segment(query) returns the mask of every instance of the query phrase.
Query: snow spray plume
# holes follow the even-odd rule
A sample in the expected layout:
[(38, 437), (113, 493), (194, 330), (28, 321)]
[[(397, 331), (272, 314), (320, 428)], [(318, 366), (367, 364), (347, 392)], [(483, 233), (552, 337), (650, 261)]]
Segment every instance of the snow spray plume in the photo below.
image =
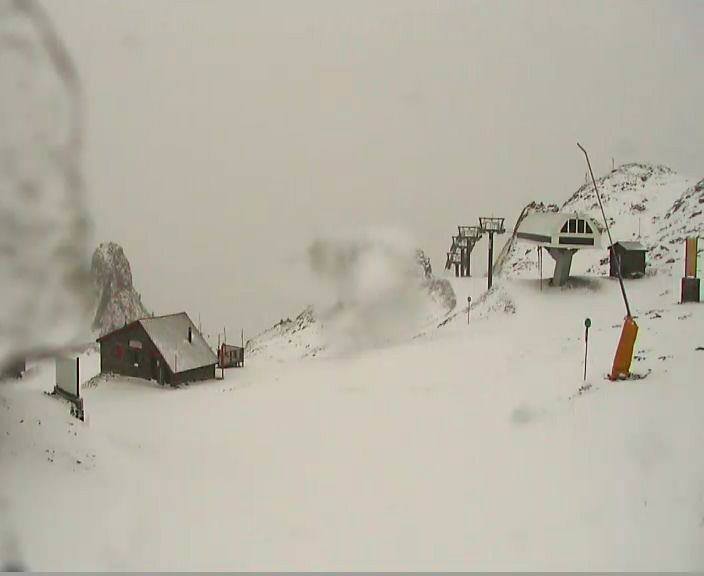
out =
[(343, 236), (316, 239), (309, 247), (308, 252), (310, 267), (325, 283), (330, 290), (333, 300), (333, 307), (325, 322), (331, 345), (344, 349), (353, 349), (384, 344), (412, 331), (427, 312), (429, 297), (423, 286), (424, 275), (411, 240), (400, 234), (388, 232), (370, 232)]

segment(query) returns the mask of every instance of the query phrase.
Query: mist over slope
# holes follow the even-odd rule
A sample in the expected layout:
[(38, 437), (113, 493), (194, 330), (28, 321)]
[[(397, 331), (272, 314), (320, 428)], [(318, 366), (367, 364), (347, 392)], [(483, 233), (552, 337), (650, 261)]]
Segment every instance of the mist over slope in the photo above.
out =
[[(701, 234), (704, 229), (704, 180), (696, 181), (680, 175), (666, 166), (637, 163), (630, 163), (619, 167), (597, 180), (614, 241), (639, 240), (649, 251), (646, 260), (648, 274), (672, 273), (673, 267), (682, 266), (683, 252), (682, 240), (689, 235)], [(520, 217), (513, 233), (508, 240), (495, 264), (495, 271), (507, 277), (538, 277), (538, 270), (535, 246), (515, 240), (515, 232), (520, 224)], [(578, 212), (590, 215), (600, 226), (603, 221), (592, 183), (584, 184), (561, 205), (533, 202), (524, 208), (523, 215), (536, 211), (551, 211)], [(608, 276), (608, 237), (604, 231), (601, 250), (581, 250), (574, 256), (572, 274), (590, 273)], [(544, 259), (544, 278), (552, 275), (553, 260), (547, 255)]]
[(409, 240), (401, 235), (385, 232), (366, 233), (316, 239), (309, 247), (307, 253), (311, 272), (326, 294), (322, 301), (308, 307), (294, 319), (286, 319), (250, 340), (247, 347), (251, 355), (274, 354), (278, 357), (296, 357), (315, 356), (327, 351), (339, 353), (384, 345), (411, 337), (423, 326), (442, 316), (455, 307), (456, 298), (450, 283), (433, 275), (430, 259)]

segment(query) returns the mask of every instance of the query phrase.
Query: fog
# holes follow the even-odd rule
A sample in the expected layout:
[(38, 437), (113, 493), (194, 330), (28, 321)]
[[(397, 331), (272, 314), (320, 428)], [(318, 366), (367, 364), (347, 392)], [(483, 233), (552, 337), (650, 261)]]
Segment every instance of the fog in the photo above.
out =
[[(77, 65), (85, 107), (85, 185), (94, 243), (111, 239), (124, 246), (145, 304), (159, 314), (184, 310), (201, 319), (206, 331), (255, 332), (309, 304), (316, 278), (308, 269), (306, 250), (314, 238), (376, 227), (402, 230), (432, 258), (435, 271), (441, 270), (450, 235), (458, 224), (474, 224), (481, 215), (505, 216), (510, 224), (527, 200), (562, 200), (585, 180), (585, 161), (575, 144), (578, 139), (589, 149), (597, 174), (628, 161), (657, 161), (694, 176), (704, 176), (704, 123), (701, 58), (704, 53), (704, 2), (375, 2), (98, 1), (54, 0), (45, 4)], [(487, 251), (482, 242), (472, 263), (478, 273)]]

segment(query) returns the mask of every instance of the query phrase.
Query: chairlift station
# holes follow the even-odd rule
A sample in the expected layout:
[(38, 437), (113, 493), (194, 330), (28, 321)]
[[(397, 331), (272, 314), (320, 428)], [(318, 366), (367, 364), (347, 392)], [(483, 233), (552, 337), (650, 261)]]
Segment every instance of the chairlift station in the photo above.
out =
[(555, 287), (563, 285), (569, 277), (572, 258), (575, 253), (581, 249), (601, 247), (601, 232), (595, 221), (588, 216), (577, 213), (549, 212), (535, 212), (526, 216), (520, 224), (516, 234), (517, 239), (528, 241), (546, 249), (556, 262), (552, 283)]

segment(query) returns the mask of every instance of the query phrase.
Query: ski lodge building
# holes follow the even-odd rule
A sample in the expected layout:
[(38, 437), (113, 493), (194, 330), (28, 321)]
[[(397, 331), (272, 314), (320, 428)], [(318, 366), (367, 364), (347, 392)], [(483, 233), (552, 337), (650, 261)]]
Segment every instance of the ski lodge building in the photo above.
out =
[(177, 314), (139, 319), (99, 338), (101, 362), (101, 373), (111, 373), (157, 381), (162, 384), (175, 384), (215, 378), (215, 369), (218, 359), (186, 313), (182, 312)]

